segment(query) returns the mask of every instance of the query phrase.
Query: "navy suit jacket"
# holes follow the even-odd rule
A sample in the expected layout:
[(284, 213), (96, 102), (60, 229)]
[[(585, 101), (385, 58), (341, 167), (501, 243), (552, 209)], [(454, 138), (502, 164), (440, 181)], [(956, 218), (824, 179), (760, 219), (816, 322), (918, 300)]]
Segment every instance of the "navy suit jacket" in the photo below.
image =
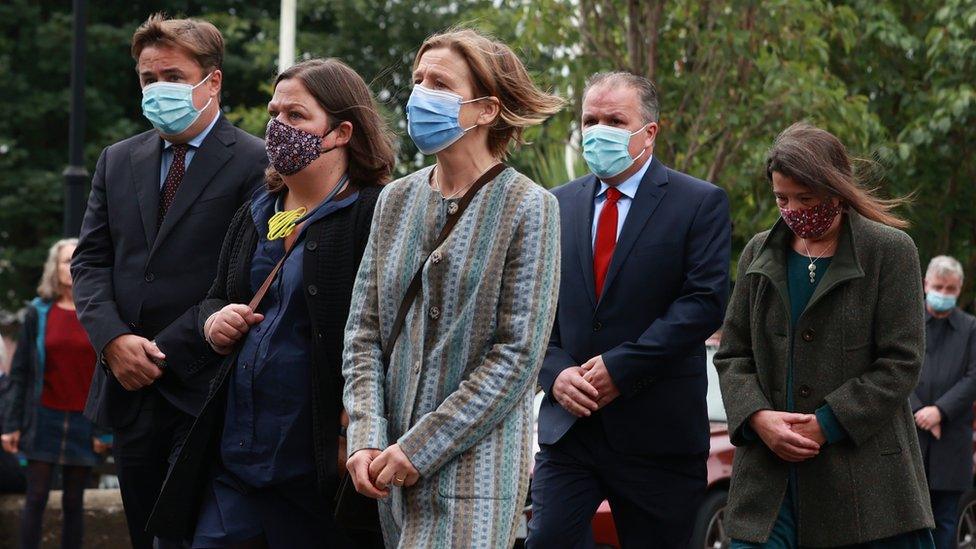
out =
[(123, 334), (133, 333), (155, 341), (166, 357), (166, 373), (149, 388), (127, 392), (106, 367), (96, 369), (84, 414), (103, 427), (123, 428), (135, 419), (146, 391), (156, 390), (182, 411), (195, 415), (201, 407), (220, 357), (211, 351), (197, 330), (197, 304), (204, 299), (215, 277), (219, 251), (228, 225), (237, 210), (263, 182), (267, 158), (263, 141), (239, 129), (221, 116), (196, 152), (162, 225), (157, 229), (160, 188), (160, 171), (163, 143), (154, 129), (106, 147), (98, 159), (79, 243), (73, 259), (74, 298), (80, 320), (99, 355), (110, 341)]
[(540, 444), (556, 444), (577, 420), (551, 397), (552, 386), (559, 373), (601, 354), (621, 395), (597, 413), (612, 449), (626, 453), (664, 455), (691, 454), (709, 450), (709, 425), (706, 406), (707, 379), (704, 340), (721, 326), (728, 298), (731, 236), (728, 196), (721, 188), (670, 169), (653, 157), (635, 196), (617, 242), (599, 301), (594, 290), (592, 231), (594, 198), (601, 184), (592, 173), (553, 190), (560, 204), (562, 260), (561, 279), (557, 316), (538, 381), (547, 394), (539, 415), (538, 436)]

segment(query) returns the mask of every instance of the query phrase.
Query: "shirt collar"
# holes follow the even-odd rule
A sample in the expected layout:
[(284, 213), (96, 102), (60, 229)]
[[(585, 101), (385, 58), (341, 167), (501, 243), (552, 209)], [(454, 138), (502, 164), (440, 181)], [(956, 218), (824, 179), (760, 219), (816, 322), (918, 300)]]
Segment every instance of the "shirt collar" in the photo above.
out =
[(927, 324), (929, 321), (938, 320), (947, 320), (947, 323), (953, 330), (957, 329), (957, 308), (955, 308), (950, 312), (949, 316), (943, 319), (938, 319), (930, 313), (927, 306), (925, 311), (926, 321)]
[[(210, 132), (222, 115), (219, 111), (217, 114), (207, 127), (192, 139), (187, 142), (188, 145), (194, 149), (198, 149), (204, 140)], [(171, 148), (172, 144), (171, 142), (164, 139), (163, 141), (164, 145), (164, 150)]]
[[(652, 156), (649, 156), (642, 167), (628, 178), (616, 186), (617, 190), (630, 199), (633, 200), (644, 176), (652, 163)], [(610, 186), (606, 183), (600, 180), (600, 188), (596, 196), (599, 197), (603, 195)]]

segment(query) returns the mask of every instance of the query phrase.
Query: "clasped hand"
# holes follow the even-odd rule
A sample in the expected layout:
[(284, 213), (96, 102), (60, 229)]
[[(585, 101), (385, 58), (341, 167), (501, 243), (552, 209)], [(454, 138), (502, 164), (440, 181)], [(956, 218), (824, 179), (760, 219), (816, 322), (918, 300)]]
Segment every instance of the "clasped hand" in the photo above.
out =
[(815, 415), (767, 410), (762, 410), (753, 414), (749, 419), (749, 423), (752, 428), (770, 450), (785, 461), (793, 463), (801, 462), (812, 458), (818, 455), (821, 447), (826, 440)]
[(376, 499), (388, 497), (390, 485), (401, 487), (411, 487), (420, 480), (420, 474), (398, 444), (393, 444), (383, 451), (376, 449), (363, 449), (356, 452), (347, 460), (346, 466), (358, 493)]
[(557, 377), (552, 387), (552, 396), (559, 404), (576, 417), (588, 417), (594, 412), (604, 407), (618, 397), (620, 393), (615, 383), (610, 375), (604, 362), (602, 356), (597, 356), (578, 367), (565, 368)]
[(160, 350), (155, 343), (135, 334), (124, 334), (110, 341), (105, 347), (103, 353), (104, 361), (122, 387), (129, 391), (134, 391), (150, 385), (156, 381), (163, 373), (157, 363), (161, 363), (167, 357)]
[(215, 352), (224, 355), (229, 355), (232, 351), (235, 344), (247, 334), (252, 326), (259, 323), (264, 319), (264, 315), (252, 311), (246, 304), (229, 304), (209, 317), (205, 324), (204, 331), (211, 346)]

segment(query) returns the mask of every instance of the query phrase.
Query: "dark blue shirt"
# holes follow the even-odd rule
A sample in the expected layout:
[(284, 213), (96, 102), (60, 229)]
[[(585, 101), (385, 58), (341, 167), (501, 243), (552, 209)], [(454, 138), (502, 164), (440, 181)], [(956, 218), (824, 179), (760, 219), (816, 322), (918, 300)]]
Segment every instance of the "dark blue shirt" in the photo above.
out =
[[(259, 309), (266, 317), (249, 331), (243, 342), (229, 388), (221, 450), (224, 468), (246, 483), (255, 487), (266, 487), (314, 472), (311, 393), (311, 325), (304, 292), (303, 273), (304, 229), (326, 216), (355, 202), (358, 192), (349, 197), (324, 204), (305, 222), (281, 271), (265, 296)], [(273, 214), (276, 195), (257, 193), (252, 203), (251, 212), (259, 237), (252, 261), (250, 277), (251, 292), (255, 293), (284, 254), (284, 239), (267, 241), (268, 221)]]

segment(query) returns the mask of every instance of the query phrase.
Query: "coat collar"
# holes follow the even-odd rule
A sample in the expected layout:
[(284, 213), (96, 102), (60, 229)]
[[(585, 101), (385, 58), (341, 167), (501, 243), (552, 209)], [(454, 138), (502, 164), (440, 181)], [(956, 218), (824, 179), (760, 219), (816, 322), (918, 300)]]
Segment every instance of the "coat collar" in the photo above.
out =
[[(829, 268), (810, 299), (805, 310), (810, 308), (825, 295), (843, 282), (864, 277), (864, 271), (858, 258), (856, 236), (864, 222), (859, 214), (853, 211), (845, 211), (837, 247)], [(755, 259), (750, 266), (746, 274), (757, 274), (765, 276), (771, 280), (787, 304), (789, 295), (787, 279), (787, 254), (793, 234), (781, 217), (772, 228)]]
[[(962, 313), (957, 306), (951, 312), (949, 316), (946, 318), (951, 329), (956, 330), (960, 329), (962, 326)], [(936, 319), (929, 311), (926, 306), (925, 317), (927, 325), (929, 321)]]

